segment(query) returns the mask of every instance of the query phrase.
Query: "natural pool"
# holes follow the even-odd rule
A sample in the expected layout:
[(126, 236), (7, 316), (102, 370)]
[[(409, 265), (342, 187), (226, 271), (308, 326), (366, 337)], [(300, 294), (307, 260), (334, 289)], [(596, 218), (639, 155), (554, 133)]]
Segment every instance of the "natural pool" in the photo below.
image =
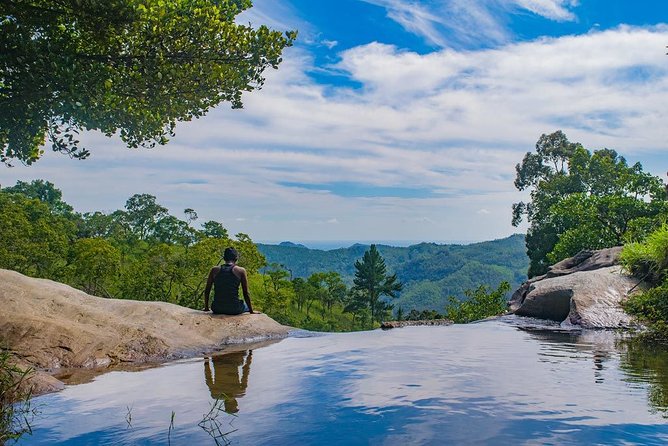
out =
[[(528, 320), (511, 317), (476, 324), (439, 327), (412, 327), (393, 330), (290, 338), (266, 346), (240, 347), (232, 353), (181, 361), (138, 372), (116, 371), (101, 375), (88, 383), (68, 387), (62, 392), (34, 399), (41, 413), (35, 421), (33, 435), (22, 438), (21, 445), (173, 444), (291, 445), (356, 444), (561, 444), (668, 444), (666, 409), (668, 385), (668, 352), (648, 349), (636, 343), (626, 344), (616, 332), (565, 330)], [(216, 400), (228, 396), (211, 411)]]

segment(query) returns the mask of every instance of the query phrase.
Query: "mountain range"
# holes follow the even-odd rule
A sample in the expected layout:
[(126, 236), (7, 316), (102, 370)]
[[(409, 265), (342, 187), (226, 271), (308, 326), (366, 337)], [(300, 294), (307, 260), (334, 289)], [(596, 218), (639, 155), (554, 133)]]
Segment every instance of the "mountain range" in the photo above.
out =
[[(406, 247), (396, 247), (385, 245), (376, 245), (385, 260), (389, 274), (396, 273), (404, 287), (398, 298), (391, 300), (396, 309), (400, 307), (405, 311), (431, 309), (442, 312), (450, 296), (464, 298), (464, 291), (486, 285), (495, 288), (503, 281), (508, 281), (514, 289), (525, 280), (528, 267), (524, 235), (516, 234), (503, 239), (463, 245), (449, 244), (422, 243)], [(352, 284), (355, 272), (354, 263), (363, 256), (369, 245), (355, 244), (347, 248), (328, 250), (311, 249), (291, 242), (283, 242), (277, 245), (257, 244), (269, 264), (274, 263), (281, 265), (290, 272), (291, 276), (305, 278), (316, 272), (325, 271), (335, 271), (342, 275), (348, 285)]]

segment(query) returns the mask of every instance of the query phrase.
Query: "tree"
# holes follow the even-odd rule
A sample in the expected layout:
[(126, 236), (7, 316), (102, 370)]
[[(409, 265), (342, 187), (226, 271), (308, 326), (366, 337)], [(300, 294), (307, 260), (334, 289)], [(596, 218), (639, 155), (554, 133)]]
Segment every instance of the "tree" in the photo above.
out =
[(125, 206), (125, 218), (135, 236), (142, 240), (146, 240), (152, 233), (158, 221), (167, 216), (168, 216), (167, 209), (156, 202), (156, 197), (149, 194), (135, 194), (128, 199)]
[(308, 278), (307, 283), (311, 286), (315, 296), (322, 304), (322, 316), (324, 317), (327, 310), (331, 316), (332, 312), (332, 308), (337, 302), (342, 302), (348, 290), (342, 279), (341, 275), (336, 272), (318, 272), (313, 274)]
[(282, 309), (285, 305), (287, 298), (286, 290), (292, 284), (288, 279), (289, 273), (278, 264), (273, 263), (268, 266), (265, 272), (264, 289), (265, 293), (264, 300), (267, 312), (280, 308)]
[(255, 29), (236, 23), (235, 16), (252, 6), (251, 0), (4, 0), (0, 5), (0, 161), (9, 164), (15, 160), (27, 164), (37, 161), (43, 152), (40, 148), (48, 139), (53, 150), (81, 159), (89, 156), (89, 151), (78, 144), (77, 135), (81, 130), (98, 130), (108, 136), (116, 134), (131, 148), (148, 147), (166, 143), (173, 134), (177, 122), (199, 118), (221, 102), (230, 102), (233, 108), (242, 108), (241, 93), (261, 88), (264, 81), (263, 72), (267, 67), (278, 68), (283, 48), (291, 45), (296, 36), (294, 31), (282, 34), (262, 26)]
[(618, 245), (627, 241), (641, 238), (660, 224), (661, 216), (668, 212), (663, 182), (657, 177), (643, 171), (641, 163), (629, 166), (625, 159), (610, 149), (597, 150), (592, 153), (577, 143), (569, 143), (562, 131), (548, 135), (542, 135), (536, 146), (536, 153), (527, 153), (522, 162), (516, 166), (515, 186), (520, 190), (531, 190), (529, 203), (520, 202), (513, 205), (513, 225), (517, 226), (525, 217), (530, 225), (526, 237), (526, 245), (530, 263), (528, 275), (532, 277), (546, 272), (549, 265), (575, 254), (583, 249), (596, 249)]
[(76, 241), (72, 249), (71, 269), (72, 283), (76, 286), (80, 286), (86, 293), (99, 296), (112, 297), (107, 284), (114, 281), (120, 269), (120, 252), (106, 240), (99, 238), (84, 238)]
[(296, 305), (298, 310), (302, 312), (304, 305), (309, 299), (309, 294), (311, 293), (310, 286), (304, 279), (300, 278), (294, 278), (292, 281), (292, 285), (294, 292), (295, 298), (294, 302)]
[(129, 231), (129, 227), (125, 221), (125, 212), (119, 211), (110, 214), (106, 214), (100, 211), (96, 211), (82, 214), (79, 222), (78, 233), (78, 238), (116, 238), (121, 239), (126, 238)]
[(402, 290), (402, 285), (398, 280), (396, 274), (391, 275), (386, 275), (386, 267), (385, 262), (373, 243), (364, 254), (362, 259), (355, 262), (355, 268), (354, 289), (359, 291), (359, 295), (365, 302), (371, 313), (371, 320), (374, 321), (386, 311), (392, 308), (379, 299), (382, 296), (396, 297), (396, 293)]
[(44, 203), (50, 208), (53, 213), (69, 217), (73, 215), (73, 208), (67, 203), (62, 200), (62, 191), (55, 187), (53, 183), (39, 179), (27, 183), (19, 180), (14, 186), (5, 188), (2, 191), (9, 193), (18, 193), (26, 196), (30, 198), (37, 199)]
[(195, 242), (195, 231), (188, 223), (177, 218), (171, 215), (166, 215), (155, 222), (152, 229), (152, 236), (161, 243), (174, 244), (187, 247), (191, 245)]
[(352, 326), (354, 327), (356, 323), (356, 319), (359, 317), (362, 326), (366, 326), (366, 320), (370, 314), (367, 306), (367, 302), (365, 298), (365, 294), (352, 286), (344, 298), (343, 303), (344, 306), (343, 311), (352, 315)]
[(202, 226), (202, 234), (206, 237), (213, 238), (228, 239), (228, 232), (226, 228), (220, 223), (215, 221), (206, 221)]
[(324, 278), (324, 282), (327, 290), (323, 302), (331, 317), (332, 312), (332, 308), (335, 304), (343, 302), (344, 299), (347, 294), (348, 290), (340, 274), (336, 272), (326, 272)]
[(14, 270), (33, 277), (44, 277), (54, 279), (60, 279), (63, 265), (65, 265), (70, 242), (75, 236), (75, 224), (63, 216), (53, 214), (47, 204), (20, 194), (5, 193), (3, 189), (0, 193), (0, 267)]

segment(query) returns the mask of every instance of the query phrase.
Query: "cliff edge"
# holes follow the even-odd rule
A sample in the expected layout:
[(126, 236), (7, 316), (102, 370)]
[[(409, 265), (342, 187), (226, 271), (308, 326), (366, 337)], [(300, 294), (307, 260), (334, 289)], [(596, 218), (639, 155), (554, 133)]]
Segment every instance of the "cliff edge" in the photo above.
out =
[(138, 363), (164, 360), (195, 355), (220, 349), (223, 345), (286, 337), (291, 328), (281, 325), (264, 314), (231, 316), (215, 315), (163, 302), (150, 302), (101, 298), (92, 296), (66, 285), (49, 280), (31, 278), (16, 272), (0, 269), (0, 345), (10, 349), (19, 365), (33, 367), (36, 371), (33, 381), (36, 394), (57, 390), (64, 385), (50, 374), (62, 368), (88, 368), (105, 367), (122, 363)]

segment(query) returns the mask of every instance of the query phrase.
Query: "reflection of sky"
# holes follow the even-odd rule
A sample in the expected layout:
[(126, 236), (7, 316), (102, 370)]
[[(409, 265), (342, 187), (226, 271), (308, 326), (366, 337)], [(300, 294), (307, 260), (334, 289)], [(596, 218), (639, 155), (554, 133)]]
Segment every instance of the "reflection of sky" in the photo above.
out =
[[(465, 326), (408, 328), (397, 330), (289, 339), (254, 351), (245, 394), (237, 398), (240, 410), (236, 417), (222, 414), (223, 430), (238, 430), (230, 435), (231, 444), (408, 444), (440, 443), (523, 444), (565, 443), (620, 444), (662, 444), (668, 440), (668, 428), (660, 416), (647, 409), (647, 385), (629, 384), (619, 365), (619, 354), (615, 349), (616, 334), (608, 332), (588, 332), (581, 335), (520, 330), (508, 324), (486, 323)], [(97, 444), (115, 441), (136, 444), (165, 444), (172, 410), (176, 413), (172, 444), (208, 442), (208, 436), (196, 426), (213, 402), (204, 378), (204, 361), (197, 358), (142, 372), (114, 372), (98, 377), (94, 382), (68, 388), (61, 393), (36, 399), (43, 413), (35, 425), (35, 433), (20, 444)], [(132, 427), (125, 422), (128, 406), (132, 408)]]

